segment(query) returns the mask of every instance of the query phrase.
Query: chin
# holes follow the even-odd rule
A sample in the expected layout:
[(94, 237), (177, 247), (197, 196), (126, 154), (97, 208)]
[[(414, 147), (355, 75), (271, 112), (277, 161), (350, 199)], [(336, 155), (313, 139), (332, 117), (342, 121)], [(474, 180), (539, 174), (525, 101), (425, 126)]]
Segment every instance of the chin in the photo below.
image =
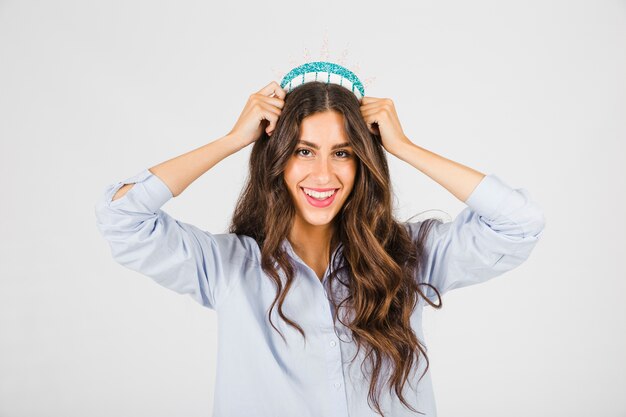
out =
[(308, 217), (304, 217), (305, 221), (309, 224), (313, 226), (326, 226), (332, 223), (334, 217), (332, 218), (324, 218), (314, 217), (316, 218)]
[(326, 214), (318, 213), (312, 213), (308, 210), (302, 212), (301, 210), (300, 215), (301, 219), (306, 223), (313, 226), (325, 226), (329, 224), (333, 221), (337, 214), (338, 213), (329, 213), (331, 214), (325, 213)]

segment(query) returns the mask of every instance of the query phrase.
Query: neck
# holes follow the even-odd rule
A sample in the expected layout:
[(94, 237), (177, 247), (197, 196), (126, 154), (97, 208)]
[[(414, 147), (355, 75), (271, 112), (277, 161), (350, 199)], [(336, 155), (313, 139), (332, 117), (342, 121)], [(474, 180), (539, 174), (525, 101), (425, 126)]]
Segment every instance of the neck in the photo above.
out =
[(302, 259), (321, 258), (328, 262), (327, 258), (330, 251), (331, 240), (334, 232), (334, 228), (332, 223), (322, 226), (303, 225), (296, 222), (290, 231), (288, 239), (294, 249)]

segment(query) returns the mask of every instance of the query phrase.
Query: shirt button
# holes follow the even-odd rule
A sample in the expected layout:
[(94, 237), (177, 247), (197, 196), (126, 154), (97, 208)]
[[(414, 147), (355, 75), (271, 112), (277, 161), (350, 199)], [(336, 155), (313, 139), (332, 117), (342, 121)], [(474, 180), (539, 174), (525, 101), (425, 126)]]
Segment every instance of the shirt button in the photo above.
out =
[(334, 340), (330, 342), (330, 346), (332, 347), (336, 346), (336, 342)]
[(342, 385), (340, 383), (336, 382), (335, 384), (334, 382), (334, 387), (337, 388), (338, 388)]

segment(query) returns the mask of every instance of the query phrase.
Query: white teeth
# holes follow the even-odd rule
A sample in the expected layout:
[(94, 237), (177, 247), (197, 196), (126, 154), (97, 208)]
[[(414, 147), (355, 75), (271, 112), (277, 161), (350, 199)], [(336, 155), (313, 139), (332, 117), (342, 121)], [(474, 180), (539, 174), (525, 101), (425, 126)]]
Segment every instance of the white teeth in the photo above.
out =
[(331, 196), (335, 193), (336, 190), (327, 191), (325, 192), (318, 192), (316, 191), (303, 188), (304, 192), (308, 195), (318, 199), (323, 199), (327, 198)]

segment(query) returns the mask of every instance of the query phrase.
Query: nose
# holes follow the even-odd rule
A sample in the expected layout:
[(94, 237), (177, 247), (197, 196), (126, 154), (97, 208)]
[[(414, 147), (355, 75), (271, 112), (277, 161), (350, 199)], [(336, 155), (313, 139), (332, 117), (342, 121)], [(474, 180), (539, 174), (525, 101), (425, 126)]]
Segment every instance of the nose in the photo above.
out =
[(332, 172), (333, 170), (330, 158), (323, 158), (323, 157), (316, 160), (312, 168), (311, 176), (315, 179), (316, 184), (322, 186), (328, 183), (331, 179)]

